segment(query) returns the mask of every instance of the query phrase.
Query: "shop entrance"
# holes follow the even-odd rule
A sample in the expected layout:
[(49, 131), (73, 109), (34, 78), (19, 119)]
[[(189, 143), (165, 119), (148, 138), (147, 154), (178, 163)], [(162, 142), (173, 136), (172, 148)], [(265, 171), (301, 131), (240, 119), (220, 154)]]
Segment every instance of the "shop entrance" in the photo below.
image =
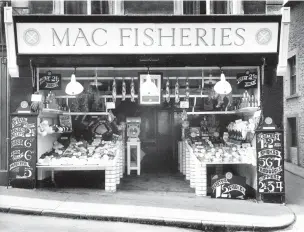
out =
[(141, 132), (140, 137), (142, 145), (143, 154), (142, 155), (142, 172), (146, 173), (165, 172), (172, 172), (176, 167), (174, 160), (175, 155), (174, 142), (174, 136), (172, 128), (172, 113), (170, 110), (166, 110), (155, 107), (140, 107), (140, 116), (142, 121), (141, 126)]

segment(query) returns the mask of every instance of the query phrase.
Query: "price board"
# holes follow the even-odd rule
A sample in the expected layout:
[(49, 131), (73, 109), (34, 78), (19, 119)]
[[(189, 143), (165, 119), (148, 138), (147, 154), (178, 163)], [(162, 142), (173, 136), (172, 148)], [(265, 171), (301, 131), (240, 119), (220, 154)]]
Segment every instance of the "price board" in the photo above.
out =
[(235, 176), (231, 174), (233, 173), (228, 172), (224, 175), (213, 175), (211, 179), (211, 186), (212, 190), (211, 197), (214, 198), (220, 198), (239, 199), (246, 199), (246, 178), (241, 176)]
[(54, 74), (50, 71), (46, 72), (48, 73), (40, 73), (39, 76), (39, 89), (42, 90), (60, 90), (61, 88), (61, 75), (59, 74)]
[(257, 85), (258, 77), (257, 73), (252, 72), (248, 71), (244, 72), (246, 73), (241, 73), (237, 74), (237, 75), (236, 79), (238, 88), (242, 89), (257, 88)]
[(9, 166), (9, 181), (16, 180), (35, 180), (36, 174), (37, 146), (37, 137), (36, 139), (37, 131), (37, 115), (16, 114), (12, 114), (10, 122), (10, 143)]
[(258, 193), (265, 194), (284, 194), (285, 190), (284, 183), (284, 150), (283, 145), (284, 141), (283, 136), (283, 131), (276, 130), (272, 131), (264, 130), (266, 131), (258, 131), (257, 134), (256, 146), (257, 154), (257, 169)]

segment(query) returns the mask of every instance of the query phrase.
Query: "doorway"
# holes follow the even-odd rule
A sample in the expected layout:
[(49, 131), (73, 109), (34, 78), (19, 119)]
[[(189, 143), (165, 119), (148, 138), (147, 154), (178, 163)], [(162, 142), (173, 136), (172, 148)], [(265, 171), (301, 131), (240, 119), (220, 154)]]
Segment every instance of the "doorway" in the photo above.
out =
[(151, 173), (168, 172), (172, 172), (176, 168), (177, 164), (175, 164), (175, 156), (176, 156), (174, 147), (176, 142), (175, 137), (173, 133), (172, 116), (172, 111), (163, 109), (156, 107), (141, 107), (140, 113), (141, 121), (141, 129), (140, 138), (144, 155), (141, 162), (142, 168), (142, 172)]

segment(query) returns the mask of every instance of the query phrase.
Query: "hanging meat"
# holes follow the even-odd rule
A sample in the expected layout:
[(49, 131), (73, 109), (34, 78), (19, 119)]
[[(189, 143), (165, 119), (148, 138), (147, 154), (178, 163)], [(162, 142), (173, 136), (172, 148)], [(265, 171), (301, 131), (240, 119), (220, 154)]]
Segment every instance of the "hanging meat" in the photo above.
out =
[(187, 77), (186, 84), (186, 93), (185, 91), (186, 97), (186, 101), (189, 101), (190, 92), (189, 87), (189, 81)]
[(169, 79), (168, 77), (166, 84), (166, 102), (169, 103), (170, 101), (170, 84)]
[(126, 84), (125, 79), (123, 79), (122, 84), (122, 101), (125, 101), (126, 97)]
[(132, 77), (132, 79), (130, 89), (131, 98), (131, 102), (135, 102), (135, 94), (134, 81)]
[(178, 79), (176, 79), (175, 90), (175, 103), (179, 103), (180, 100), (179, 95), (179, 86)]
[(116, 81), (114, 77), (112, 88), (112, 99), (115, 104), (116, 101), (117, 94), (116, 87)]

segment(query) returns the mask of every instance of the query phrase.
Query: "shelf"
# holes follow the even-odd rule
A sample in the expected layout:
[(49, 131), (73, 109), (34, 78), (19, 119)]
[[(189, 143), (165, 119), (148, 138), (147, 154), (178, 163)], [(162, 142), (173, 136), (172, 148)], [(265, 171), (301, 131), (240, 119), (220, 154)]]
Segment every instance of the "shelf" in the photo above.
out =
[(107, 115), (110, 113), (106, 112), (67, 112), (56, 110), (58, 111), (42, 111), (39, 115), (39, 116), (44, 117), (57, 117), (59, 115)]
[[(78, 96), (63, 95), (59, 95), (54, 98), (59, 99), (66, 98), (70, 99), (74, 99)], [(112, 95), (100, 95), (101, 98), (112, 98)], [(122, 95), (117, 95), (116, 98), (118, 99), (122, 98)], [(131, 95), (128, 94), (124, 97), (127, 98), (131, 98)], [(138, 98), (138, 95), (134, 95), (134, 98)]]
[(247, 114), (254, 113), (259, 110), (259, 107), (246, 107), (244, 108), (243, 108), (236, 110), (236, 113), (246, 113)]
[(61, 114), (65, 115), (107, 115), (110, 113), (106, 112), (65, 112)]
[[(209, 97), (209, 95), (203, 94), (204, 95), (198, 94), (190, 94), (189, 97), (192, 98), (205, 98)], [(76, 97), (77, 96), (63, 95), (59, 95), (54, 98), (59, 99), (66, 98), (71, 99), (75, 99)], [(240, 98), (244, 95), (240, 94), (233, 94), (232, 97), (235, 98)], [(102, 95), (99, 97), (104, 98), (112, 98), (112, 95), (108, 95), (108, 94), (106, 95)], [(180, 94), (179, 97), (182, 98), (186, 97), (186, 95), (184, 94)], [(122, 95), (117, 95), (116, 97), (117, 99), (121, 99), (122, 97)], [(175, 98), (175, 94), (170, 94), (170, 98)], [(127, 94), (125, 98), (131, 98), (131, 95), (129, 94)], [(138, 98), (139, 97), (138, 95), (134, 95), (134, 98)], [(164, 95), (163, 93), (163, 97), (166, 97), (165, 93)]]
[(215, 114), (213, 115), (217, 114), (218, 115), (223, 114), (227, 114), (231, 115), (232, 114), (236, 114), (236, 111), (203, 111), (199, 112), (187, 112), (187, 115), (211, 115)]

